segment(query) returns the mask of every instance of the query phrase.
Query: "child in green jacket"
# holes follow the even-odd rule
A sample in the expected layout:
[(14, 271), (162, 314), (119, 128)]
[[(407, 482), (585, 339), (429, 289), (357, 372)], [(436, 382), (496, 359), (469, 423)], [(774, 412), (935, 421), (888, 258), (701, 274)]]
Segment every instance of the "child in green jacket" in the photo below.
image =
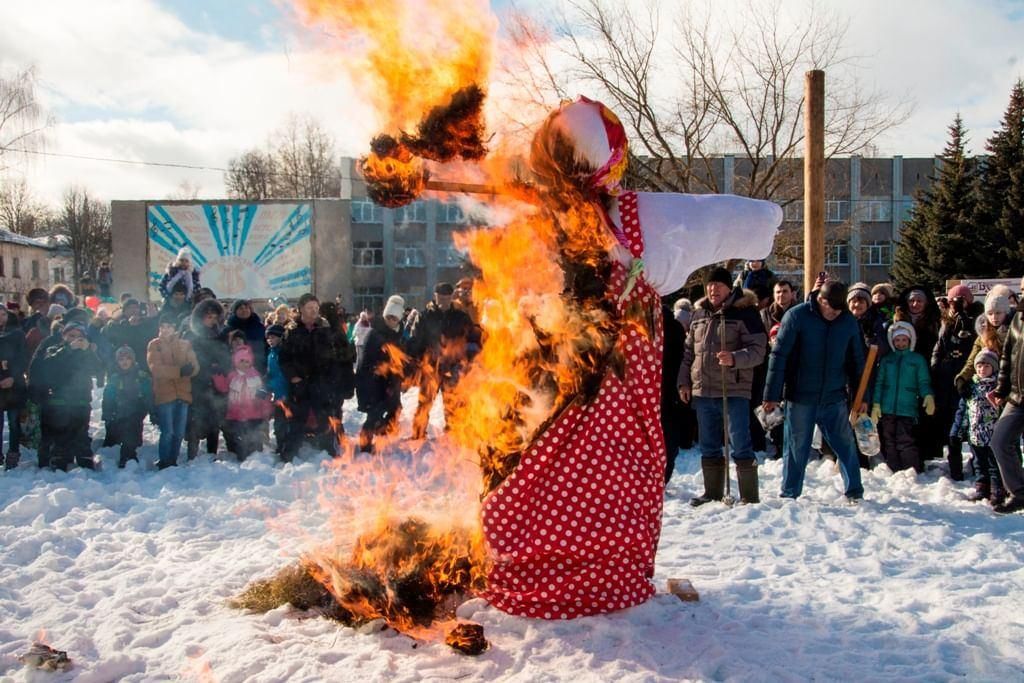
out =
[(888, 330), (888, 339), (893, 352), (888, 354), (881, 360), (875, 384), (872, 418), (877, 422), (882, 454), (887, 465), (894, 472), (912, 467), (918, 472), (923, 471), (918, 445), (914, 437), (913, 430), (918, 418), (920, 405), (924, 406), (926, 414), (931, 415), (935, 412), (935, 402), (930, 380), (928, 364), (923, 356), (913, 351), (916, 341), (916, 333), (913, 326), (906, 322), (894, 322)]

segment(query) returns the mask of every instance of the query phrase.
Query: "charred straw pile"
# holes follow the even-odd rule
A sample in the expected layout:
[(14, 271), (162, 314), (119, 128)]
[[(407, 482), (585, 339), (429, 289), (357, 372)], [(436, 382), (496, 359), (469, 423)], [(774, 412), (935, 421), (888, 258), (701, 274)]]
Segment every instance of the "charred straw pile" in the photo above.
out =
[(438, 530), (416, 518), (388, 524), (358, 539), (346, 557), (320, 555), (303, 557), (298, 564), (286, 567), (271, 578), (254, 582), (228, 604), (234, 607), (262, 612), (290, 603), (298, 609), (313, 610), (350, 626), (357, 626), (376, 619), (383, 619), (398, 630), (407, 630), (416, 626), (427, 626), (437, 619), (451, 618), (457, 599), (482, 588), (483, 575), (471, 558), (478, 557), (479, 544), (466, 530)]

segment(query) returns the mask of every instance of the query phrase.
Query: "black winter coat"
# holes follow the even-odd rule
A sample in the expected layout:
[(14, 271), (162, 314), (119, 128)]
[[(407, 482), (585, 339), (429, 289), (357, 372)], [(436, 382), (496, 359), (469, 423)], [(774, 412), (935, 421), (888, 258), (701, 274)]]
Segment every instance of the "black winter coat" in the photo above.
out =
[(208, 312), (216, 312), (222, 316), (223, 309), (217, 300), (205, 300), (196, 305), (192, 313), (187, 330), (182, 334), (183, 338), (191, 343), (199, 365), (198, 372), (192, 379), (192, 389), (194, 405), (204, 405), (210, 402), (216, 402), (215, 408), (219, 409), (226, 406), (226, 397), (216, 391), (213, 382), (213, 375), (227, 375), (232, 369), (226, 330), (219, 324), (209, 328), (203, 324), (203, 320)]
[(402, 329), (393, 330), (380, 320), (375, 318), (371, 331), (367, 337), (365, 347), (355, 374), (356, 391), (360, 411), (367, 412), (375, 405), (382, 403), (395, 406), (400, 402), (401, 386), (403, 378), (403, 369), (400, 364), (394, 362), (386, 347), (392, 347), (392, 351), (402, 351)]
[(442, 371), (446, 370), (446, 366), (456, 366), (469, 359), (470, 348), (474, 343), (478, 349), (480, 341), (476, 334), (477, 329), (469, 315), (464, 311), (453, 306), (444, 311), (430, 304), (419, 316), (410, 333), (410, 355), (418, 359), (426, 359), (432, 362), (440, 362)]
[(30, 397), (39, 405), (83, 407), (91, 406), (92, 390), (92, 378), (99, 370), (100, 362), (95, 352), (89, 349), (74, 349), (64, 343), (44, 349), (40, 348), (37, 352), (29, 369), (28, 385)]
[(134, 352), (136, 361), (142, 369), (148, 371), (146, 356), (149, 342), (157, 336), (157, 318), (142, 317), (134, 326), (126, 319), (111, 321), (103, 330), (103, 335), (109, 343), (113, 353), (123, 346), (128, 346)]
[[(345, 335), (331, 328), (325, 319), (320, 318), (312, 328), (308, 328), (299, 321), (290, 322), (285, 329), (285, 335), (280, 345), (279, 360), (282, 371), (291, 386), (293, 396), (300, 400), (319, 399), (327, 406), (352, 397), (354, 392), (354, 381), (353, 364), (355, 357), (355, 348), (349, 344)], [(299, 378), (302, 382), (292, 385), (293, 378)]]
[(13, 387), (6, 389), (0, 388), (0, 411), (7, 410), (20, 410), (25, 406), (27, 391), (25, 376), (28, 363), (27, 346), (24, 334), (15, 323), (9, 326), (0, 333), (0, 380), (13, 378), (14, 382)]
[(265, 336), (265, 326), (254, 312), (245, 320), (239, 319), (236, 313), (238, 305), (237, 301), (227, 322), (227, 329), (229, 333), (236, 330), (242, 331), (254, 355), (254, 365), (261, 373), (265, 373), (267, 348)]

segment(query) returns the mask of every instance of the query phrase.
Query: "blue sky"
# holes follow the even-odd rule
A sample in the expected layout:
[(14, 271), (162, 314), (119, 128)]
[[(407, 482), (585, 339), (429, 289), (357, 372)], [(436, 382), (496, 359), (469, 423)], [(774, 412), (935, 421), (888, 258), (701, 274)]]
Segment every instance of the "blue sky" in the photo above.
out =
[[(378, 117), (340, 63), (336, 50), (325, 49), (322, 38), (292, 20), (290, 0), (225, 1), (221, 0), (2, 0), (0, 8), (0, 68), (20, 68), (34, 63), (40, 76), (44, 103), (57, 119), (46, 146), (51, 152), (106, 157), (167, 161), (222, 168), (233, 156), (262, 143), (292, 114), (310, 114), (335, 136), (339, 154), (360, 155), (378, 126)], [(846, 39), (851, 51), (864, 57), (861, 78), (865, 84), (916, 103), (909, 122), (880, 141), (878, 151), (882, 155), (927, 156), (941, 151), (953, 113), (960, 111), (969, 130), (971, 148), (978, 153), (1003, 113), (1012, 83), (1024, 75), (1024, 0), (819, 0), (850, 18)], [(104, 198), (165, 197), (185, 180), (210, 197), (223, 192), (222, 174), (104, 164), (49, 157), (37, 160), (24, 170), (38, 195), (52, 202), (69, 183), (86, 183)], [(539, 15), (563, 0), (517, 0), (516, 6)], [(716, 8), (742, 21), (742, 0), (718, 0)], [(500, 17), (512, 0), (498, 0), (490, 6)], [(660, 0), (666, 15), (683, 0)], [(778, 0), (791, 8), (805, 8), (807, 0)]]

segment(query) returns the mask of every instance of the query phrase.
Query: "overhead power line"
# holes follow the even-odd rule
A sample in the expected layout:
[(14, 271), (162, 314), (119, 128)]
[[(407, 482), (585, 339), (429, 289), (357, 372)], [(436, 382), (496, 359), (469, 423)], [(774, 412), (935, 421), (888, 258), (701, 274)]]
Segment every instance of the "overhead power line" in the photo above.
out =
[[(52, 152), (0, 146), (0, 151), (17, 153), (109, 163), (114, 163), (143, 166), (170, 168), (226, 173), (232, 170), (228, 168), (189, 164), (178, 162), (169, 162), (136, 160), (65, 153)], [(321, 175), (303, 174), (296, 174), (277, 171), (279, 172), (268, 172), (267, 176), (274, 176), (294, 178), (298, 177), (310, 179), (319, 179), (325, 177)], [(343, 180), (352, 180), (356, 179), (341, 172), (340, 177)]]

